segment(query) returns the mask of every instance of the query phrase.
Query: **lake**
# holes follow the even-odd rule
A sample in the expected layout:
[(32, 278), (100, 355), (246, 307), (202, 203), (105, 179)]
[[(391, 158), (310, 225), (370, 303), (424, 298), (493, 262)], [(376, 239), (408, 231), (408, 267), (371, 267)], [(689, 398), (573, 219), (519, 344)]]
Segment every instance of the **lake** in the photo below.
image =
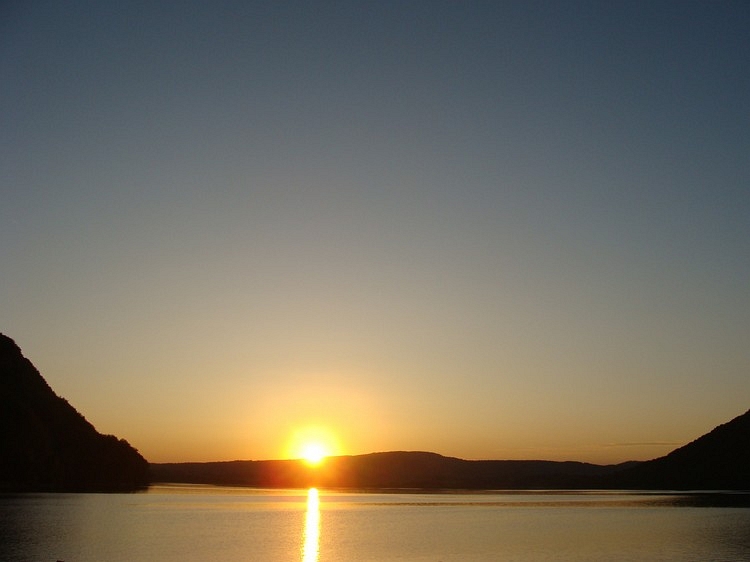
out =
[(749, 495), (598, 492), (364, 493), (305, 490), (266, 490), (177, 485), (152, 487), (146, 492), (131, 494), (25, 494), (0, 496), (0, 560), (10, 562), (96, 562), (279, 561), (323, 562), (368, 561), (434, 562), (443, 561), (668, 561), (750, 561), (750, 508)]

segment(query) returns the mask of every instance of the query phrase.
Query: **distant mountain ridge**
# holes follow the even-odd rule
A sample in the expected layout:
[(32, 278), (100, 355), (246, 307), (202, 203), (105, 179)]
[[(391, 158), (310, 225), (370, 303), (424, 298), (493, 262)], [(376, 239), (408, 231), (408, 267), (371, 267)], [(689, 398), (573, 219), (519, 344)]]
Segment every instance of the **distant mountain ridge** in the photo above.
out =
[(425, 452), (386, 452), (328, 458), (321, 467), (311, 468), (296, 460), (240, 461), (196, 463), (156, 463), (151, 465), (153, 482), (190, 483), (281, 488), (292, 488), (312, 486), (358, 489), (631, 489), (652, 490), (750, 490), (750, 411), (742, 415), (663, 457), (643, 462), (632, 461), (614, 465), (599, 465), (572, 461), (564, 462), (533, 460), (466, 460)]
[(64, 399), (56, 395), (30, 361), (24, 357), (20, 349), (10, 337), (0, 334), (0, 491), (129, 491), (149, 486), (148, 462), (124, 440), (108, 435), (102, 435)]
[(414, 451), (393, 451), (351, 456), (328, 457), (320, 466), (311, 468), (301, 461), (295, 460), (238, 461), (195, 463), (155, 463), (151, 465), (153, 482), (189, 483), (278, 488), (295, 488), (313, 486), (332, 488), (365, 489), (571, 489), (587, 488), (611, 474), (622, 471), (634, 463), (606, 466), (577, 462), (502, 460), (467, 460), (439, 455), (435, 453)]

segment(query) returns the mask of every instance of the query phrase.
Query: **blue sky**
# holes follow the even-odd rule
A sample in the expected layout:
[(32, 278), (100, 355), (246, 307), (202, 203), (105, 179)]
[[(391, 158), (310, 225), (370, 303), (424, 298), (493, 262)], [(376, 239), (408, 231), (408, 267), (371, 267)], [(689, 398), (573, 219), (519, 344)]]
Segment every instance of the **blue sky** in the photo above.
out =
[(177, 5), (155, 2), (10, 4), (0, 10), (0, 260), (0, 330), (14, 338), (51, 384), (103, 431), (126, 437), (152, 461), (282, 457), (288, 436), (304, 426), (324, 427), (337, 436), (341, 453), (420, 448), (467, 458), (555, 458), (612, 462), (660, 455), (750, 408), (750, 295), (749, 10), (745, 2), (500, 3), (478, 2), (192, 2)]

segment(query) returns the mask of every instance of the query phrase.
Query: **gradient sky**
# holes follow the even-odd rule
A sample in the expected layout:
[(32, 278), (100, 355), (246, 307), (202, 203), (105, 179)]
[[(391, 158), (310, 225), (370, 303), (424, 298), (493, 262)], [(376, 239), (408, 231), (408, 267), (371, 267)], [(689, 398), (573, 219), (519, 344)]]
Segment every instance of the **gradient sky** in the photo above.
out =
[(338, 453), (424, 449), (465, 458), (536, 458), (609, 462), (657, 457), (750, 409), (750, 6), (748, 2), (212, 2), (5, 2), (0, 10), (0, 329), (15, 340), (58, 394), (66, 398), (101, 431), (124, 437), (152, 461), (263, 459), (288, 457), (291, 436), (309, 427), (325, 428), (336, 437)]

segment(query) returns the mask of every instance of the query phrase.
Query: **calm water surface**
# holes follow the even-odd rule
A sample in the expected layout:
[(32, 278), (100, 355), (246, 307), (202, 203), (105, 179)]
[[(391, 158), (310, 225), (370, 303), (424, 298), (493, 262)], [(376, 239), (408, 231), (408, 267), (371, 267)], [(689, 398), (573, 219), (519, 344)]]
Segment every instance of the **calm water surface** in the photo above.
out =
[(748, 496), (599, 493), (498, 493), (390, 494), (295, 490), (286, 491), (188, 486), (158, 486), (140, 494), (39, 494), (0, 496), (0, 560), (11, 562), (90, 562), (283, 561), (322, 562), (367, 561), (535, 561), (558, 560), (581, 561), (750, 561), (750, 508), (734, 505), (747, 503)]

